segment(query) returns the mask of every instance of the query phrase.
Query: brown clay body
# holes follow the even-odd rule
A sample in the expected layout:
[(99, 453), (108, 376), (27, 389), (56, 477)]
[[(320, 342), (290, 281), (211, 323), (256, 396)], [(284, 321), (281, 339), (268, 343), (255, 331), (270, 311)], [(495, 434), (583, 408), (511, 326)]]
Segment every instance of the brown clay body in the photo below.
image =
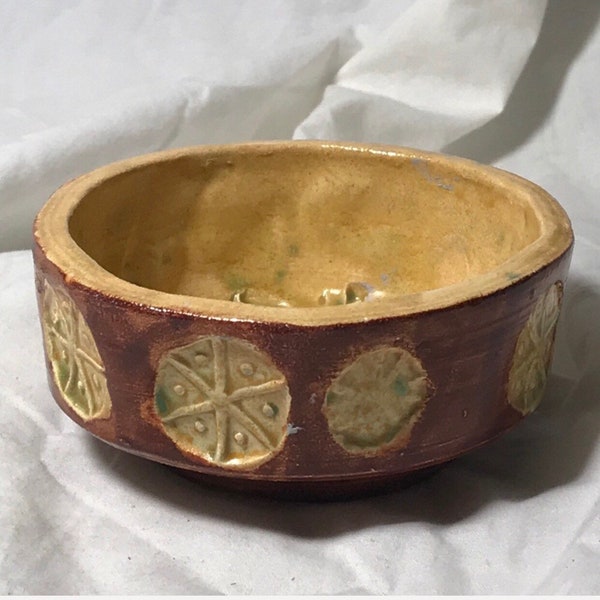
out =
[(569, 220), (557, 202), (539, 188), (515, 176), (464, 160), (399, 148), (305, 142), (191, 148), (155, 154), (106, 167), (64, 185), (40, 212), (35, 227), (36, 282), (52, 394), (65, 413), (95, 436), (119, 448), (236, 489), (304, 497), (352, 495), (411, 478), (496, 438), (537, 407), (543, 392), (573, 241)]

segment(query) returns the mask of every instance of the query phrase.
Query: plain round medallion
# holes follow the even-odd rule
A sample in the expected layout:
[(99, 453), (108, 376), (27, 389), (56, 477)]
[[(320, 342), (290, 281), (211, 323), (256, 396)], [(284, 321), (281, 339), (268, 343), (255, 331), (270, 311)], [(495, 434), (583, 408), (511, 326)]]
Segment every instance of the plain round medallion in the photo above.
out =
[(408, 442), (411, 430), (425, 406), (427, 391), (426, 373), (419, 360), (406, 350), (390, 347), (367, 352), (354, 361), (350, 366), (343, 370), (328, 389), (323, 411), (328, 421), (330, 431), (337, 443), (350, 453), (371, 454), (403, 446)]

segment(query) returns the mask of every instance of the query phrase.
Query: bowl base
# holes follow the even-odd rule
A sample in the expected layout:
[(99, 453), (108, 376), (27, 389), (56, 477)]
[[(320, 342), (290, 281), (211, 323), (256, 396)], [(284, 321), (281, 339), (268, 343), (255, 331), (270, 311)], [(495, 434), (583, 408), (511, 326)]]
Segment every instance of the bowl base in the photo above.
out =
[(168, 467), (184, 477), (204, 485), (246, 495), (254, 495), (289, 501), (312, 502), (321, 502), (351, 500), (389, 493), (407, 488), (432, 476), (445, 465), (436, 465), (405, 474), (389, 474), (364, 478), (346, 479), (314, 480), (309, 477), (299, 480), (256, 480), (217, 476), (175, 467)]

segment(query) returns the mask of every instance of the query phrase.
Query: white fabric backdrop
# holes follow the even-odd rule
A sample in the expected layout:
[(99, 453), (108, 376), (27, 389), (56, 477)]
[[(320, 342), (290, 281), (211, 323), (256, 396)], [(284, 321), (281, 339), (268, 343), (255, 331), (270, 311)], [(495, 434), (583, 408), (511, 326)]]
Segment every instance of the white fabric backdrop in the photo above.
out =
[[(295, 593), (600, 593), (600, 340), (599, 193), (600, 3), (593, 0), (521, 0), (263, 1), (56, 0), (45, 2), (6, 0), (0, 3), (0, 242), (0, 446), (0, 593), (194, 593), (198, 594)], [(81, 431), (54, 404), (47, 388), (29, 252), (32, 217), (52, 191), (67, 179), (110, 161), (154, 150), (191, 144), (291, 137), (390, 142), (463, 155), (510, 170), (539, 183), (559, 199), (573, 220), (576, 244), (547, 392), (540, 409), (505, 437), (457, 461), (423, 483), (402, 492), (354, 502), (317, 505), (250, 499), (191, 484), (159, 465), (114, 450)]]

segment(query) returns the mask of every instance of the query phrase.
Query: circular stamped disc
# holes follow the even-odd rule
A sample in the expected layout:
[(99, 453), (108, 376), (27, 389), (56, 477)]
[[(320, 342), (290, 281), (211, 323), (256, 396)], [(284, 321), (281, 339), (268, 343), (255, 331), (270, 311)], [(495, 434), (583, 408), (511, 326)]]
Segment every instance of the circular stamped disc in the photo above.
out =
[(46, 351), (52, 366), (55, 381), (66, 403), (85, 421), (101, 418), (109, 418), (111, 411), (111, 401), (107, 386), (104, 366), (91, 332), (83, 316), (67, 294), (45, 282), (44, 286), (42, 320)]
[(225, 468), (242, 469), (256, 466), (269, 460), (282, 448), (287, 432), (287, 421), (291, 402), (286, 379), (265, 354), (248, 342), (231, 337), (205, 336), (191, 344), (169, 351), (160, 361), (155, 389), (155, 406), (165, 431), (180, 449), (197, 456), (208, 462)]
[(328, 389), (323, 409), (332, 435), (337, 443), (350, 453), (363, 454), (372, 454), (405, 446), (409, 440), (411, 430), (418, 419), (425, 405), (427, 394), (427, 376), (419, 360), (406, 350), (389, 347), (365, 353), (340, 373)]
[(547, 375), (551, 360), (556, 329), (562, 297), (562, 284), (558, 282), (550, 287), (546, 292), (537, 302), (523, 329), (518, 337), (508, 381), (508, 401), (513, 407), (524, 415), (531, 413), (538, 407), (541, 401), (547, 380)]

